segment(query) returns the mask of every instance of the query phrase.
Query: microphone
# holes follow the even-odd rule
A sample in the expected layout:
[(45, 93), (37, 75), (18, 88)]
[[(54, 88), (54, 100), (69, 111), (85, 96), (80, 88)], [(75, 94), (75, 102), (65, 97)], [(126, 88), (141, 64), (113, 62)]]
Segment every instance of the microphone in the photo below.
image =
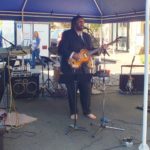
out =
[(8, 43), (14, 48), (16, 47), (14, 43), (13, 45), (13, 43), (9, 41)]
[(88, 27), (84, 26), (83, 25), (83, 29), (90, 30)]
[(14, 48), (16, 46), (11, 42), (9, 41), (1, 35), (0, 38), (2, 38), (4, 40), (8, 43)]

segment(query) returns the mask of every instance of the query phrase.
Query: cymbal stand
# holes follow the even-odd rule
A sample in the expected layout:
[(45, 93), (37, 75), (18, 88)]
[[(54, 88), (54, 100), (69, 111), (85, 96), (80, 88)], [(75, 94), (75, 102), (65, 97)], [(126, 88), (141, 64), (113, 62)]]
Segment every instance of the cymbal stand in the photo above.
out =
[(4, 86), (3, 84), (4, 91), (1, 103), (3, 105), (3, 109), (8, 109), (8, 111), (11, 111), (11, 109), (15, 110), (17, 108), (15, 108), (13, 96), (12, 91), (11, 76), (12, 78), (11, 73), (10, 58), (10, 52), (11, 51), (7, 50), (8, 52), (6, 66), (4, 68), (4, 84), (3, 82)]
[(49, 93), (50, 97), (52, 95), (53, 91), (50, 91), (50, 84), (52, 84), (52, 82), (50, 78), (49, 77), (49, 72), (50, 70), (49, 63), (47, 60), (47, 65), (48, 77), (46, 81), (44, 83), (44, 68), (42, 64), (42, 86), (40, 92), (40, 94), (41, 92), (43, 97), (46, 89), (47, 93)]
[(11, 106), (9, 106), (11, 110), (13, 101), (12, 89), (11, 80), (11, 76), (10, 63), (10, 53), (8, 53), (8, 83), (9, 91), (8, 89), (9, 93), (9, 104)]
[(73, 80), (74, 78), (74, 98), (75, 102), (74, 106), (75, 110), (75, 118), (73, 124), (71, 124), (69, 125), (67, 130), (65, 134), (66, 135), (67, 135), (71, 132), (76, 131), (83, 131), (87, 132), (87, 129), (83, 127), (78, 126), (77, 123), (77, 115), (76, 117), (77, 111), (77, 84), (78, 84), (76, 71), (74, 68)]
[(105, 67), (106, 69), (105, 55), (109, 53), (105, 50), (107, 49), (103, 49), (102, 54), (103, 52), (104, 58), (104, 69), (103, 67), (104, 72), (102, 76), (103, 88), (102, 92), (103, 90), (102, 108), (102, 117), (100, 119), (100, 123), (96, 123), (95, 125), (95, 123), (91, 123), (91, 127), (93, 125), (98, 126), (98, 128), (94, 134), (92, 135), (93, 139), (98, 133), (100, 131), (103, 129), (111, 129), (115, 130), (124, 131), (125, 129), (112, 126), (107, 125), (110, 121), (105, 115), (105, 109), (106, 95), (106, 86), (105, 79), (106, 71)]
[(40, 94), (41, 92), (43, 97), (44, 95), (45, 88), (44, 81), (44, 74), (43, 70), (44, 72), (43, 65), (41, 65), (42, 67), (42, 85), (40, 90)]
[[(11, 42), (5, 38), (1, 35), (1, 38), (6, 42), (11, 45), (11, 47), (7, 49), (8, 54), (7, 55), (7, 59), (6, 66), (8, 67), (4, 68), (4, 88), (6, 85), (7, 91), (7, 97), (6, 108), (12, 109), (10, 108), (12, 108), (13, 100), (12, 89), (11, 82), (11, 78), (10, 63), (10, 50), (11, 52), (14, 47), (15, 49), (15, 45)], [(6, 74), (8, 74), (8, 80), (6, 83)], [(5, 88), (4, 91), (5, 93)], [(14, 108), (15, 110), (15, 107)]]
[(47, 65), (48, 77), (45, 82), (45, 84), (47, 84), (49, 90), (50, 86), (51, 80), (49, 76), (50, 76), (49, 73), (50, 69), (49, 62), (48, 60)]
[[(3, 62), (3, 66), (1, 70), (0, 69), (1, 75), (0, 76), (3, 80), (2, 87), (1, 87), (3, 90), (3, 95), (2, 95), (0, 100), (1, 100), (0, 104), (0, 108), (3, 109), (9, 108), (8, 107), (8, 95), (9, 97), (8, 88), (7, 81), (8, 75), (8, 71), (5, 63), (4, 56), (0, 56), (0, 58), (2, 61)], [(8, 60), (5, 62), (8, 64)], [(7, 58), (8, 59), (8, 55)]]

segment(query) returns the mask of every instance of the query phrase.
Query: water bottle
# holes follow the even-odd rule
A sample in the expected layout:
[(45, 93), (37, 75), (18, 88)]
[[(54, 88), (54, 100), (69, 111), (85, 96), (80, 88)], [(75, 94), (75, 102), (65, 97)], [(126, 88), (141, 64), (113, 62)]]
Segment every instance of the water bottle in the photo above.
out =
[(30, 65), (31, 64), (27, 63), (27, 71), (31, 72), (30, 71)]

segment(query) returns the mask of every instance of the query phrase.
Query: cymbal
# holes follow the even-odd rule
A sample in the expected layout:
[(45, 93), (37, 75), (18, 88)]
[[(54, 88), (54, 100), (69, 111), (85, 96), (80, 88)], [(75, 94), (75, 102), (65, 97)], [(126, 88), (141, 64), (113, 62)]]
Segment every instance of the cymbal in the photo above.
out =
[(112, 64), (114, 64), (118, 61), (112, 59), (104, 58), (106, 59), (102, 58), (101, 61), (104, 62)]
[(24, 56), (30, 53), (30, 49), (25, 49), (21, 50), (14, 50), (9, 52), (10, 55), (15, 56)]
[(45, 56), (41, 56), (41, 60), (42, 58), (46, 63), (49, 62), (55, 62), (50, 58)]
[(115, 64), (116, 62), (116, 60), (110, 59), (104, 59), (102, 58), (100, 63), (102, 64), (106, 63), (104, 64)]

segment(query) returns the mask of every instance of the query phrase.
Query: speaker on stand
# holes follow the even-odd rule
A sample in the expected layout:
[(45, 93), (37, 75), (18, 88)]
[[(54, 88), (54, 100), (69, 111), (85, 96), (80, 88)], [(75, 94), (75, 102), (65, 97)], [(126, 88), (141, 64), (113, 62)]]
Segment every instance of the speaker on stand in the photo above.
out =
[(28, 98), (37, 97), (39, 93), (39, 75), (41, 74), (37, 73), (33, 73), (35, 74), (32, 74), (28, 76), (13, 76), (11, 79), (12, 85), (12, 89), (13, 97), (16, 98)]

